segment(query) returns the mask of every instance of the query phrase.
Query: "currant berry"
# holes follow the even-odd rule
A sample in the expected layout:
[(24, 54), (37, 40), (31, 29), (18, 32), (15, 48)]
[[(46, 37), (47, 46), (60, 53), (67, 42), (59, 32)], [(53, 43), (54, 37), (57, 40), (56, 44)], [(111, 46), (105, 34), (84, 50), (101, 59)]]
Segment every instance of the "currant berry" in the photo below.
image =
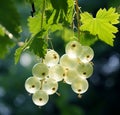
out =
[(75, 41), (72, 41), (68, 43), (65, 48), (66, 54), (70, 56), (72, 58), (77, 58), (78, 57), (81, 50), (81, 44), (79, 42)]
[(63, 79), (65, 75), (65, 71), (63, 67), (59, 64), (58, 64), (50, 68), (49, 69), (49, 77), (54, 79), (58, 82), (62, 80), (63, 80)]
[(43, 90), (39, 90), (35, 92), (32, 97), (33, 103), (38, 106), (42, 106), (46, 104), (48, 102), (49, 98), (48, 94), (44, 91)]
[(45, 56), (44, 62), (47, 66), (51, 67), (52, 66), (56, 66), (54, 65), (58, 64), (59, 60), (59, 56), (57, 52), (53, 50), (49, 50)]
[(78, 72), (80, 77), (87, 78), (89, 78), (93, 73), (93, 65), (90, 63), (79, 63), (76, 67), (77, 72)]
[(42, 89), (43, 90), (46, 92), (47, 92), (48, 95), (52, 95), (53, 94), (57, 91), (58, 87), (58, 83), (55, 79), (51, 78), (46, 79), (44, 82), (43, 80)]
[(39, 78), (33, 77), (29, 77), (25, 82), (25, 89), (30, 93), (34, 93), (38, 90), (40, 89), (41, 84), (39, 80), (37, 79)]
[(32, 69), (32, 73), (34, 77), (35, 76), (39, 78), (39, 80), (41, 80), (45, 78), (47, 75), (48, 77), (48, 73), (49, 71), (47, 65), (43, 63), (38, 63), (34, 65)]
[(91, 61), (92, 60), (94, 56), (94, 52), (92, 48), (88, 46), (81, 46), (81, 50), (82, 49), (80, 53), (79, 58), (82, 62), (86, 63)]
[(75, 80), (74, 80), (71, 85), (73, 91), (78, 94), (81, 94), (86, 92), (88, 88), (88, 84), (89, 85), (87, 80), (85, 79), (79, 78)]

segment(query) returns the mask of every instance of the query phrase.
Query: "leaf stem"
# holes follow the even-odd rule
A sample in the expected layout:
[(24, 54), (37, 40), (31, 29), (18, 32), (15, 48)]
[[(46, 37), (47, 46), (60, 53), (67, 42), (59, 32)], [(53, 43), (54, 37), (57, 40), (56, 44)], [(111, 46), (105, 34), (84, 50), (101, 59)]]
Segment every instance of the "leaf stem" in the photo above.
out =
[(50, 43), (50, 46), (49, 47), (54, 50), (53, 43), (52, 45), (52, 40), (50, 39), (53, 39), (49, 37), (49, 32), (46, 37), (48, 39), (46, 39), (49, 46)]

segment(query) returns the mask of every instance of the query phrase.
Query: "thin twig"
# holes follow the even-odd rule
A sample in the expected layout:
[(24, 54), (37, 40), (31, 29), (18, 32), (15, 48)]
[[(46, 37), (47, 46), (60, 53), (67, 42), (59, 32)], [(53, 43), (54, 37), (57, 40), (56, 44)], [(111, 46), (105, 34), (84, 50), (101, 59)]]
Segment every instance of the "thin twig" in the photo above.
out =
[(50, 44), (52, 49), (54, 50), (54, 48), (50, 37), (49, 42)]
[(78, 0), (75, 0), (76, 10), (76, 16), (77, 22), (78, 34), (78, 39), (80, 39), (80, 18), (79, 13), (80, 15), (79, 10)]
[(43, 0), (43, 5), (41, 17), (41, 28), (42, 30), (43, 22), (43, 21), (45, 9), (46, 0)]

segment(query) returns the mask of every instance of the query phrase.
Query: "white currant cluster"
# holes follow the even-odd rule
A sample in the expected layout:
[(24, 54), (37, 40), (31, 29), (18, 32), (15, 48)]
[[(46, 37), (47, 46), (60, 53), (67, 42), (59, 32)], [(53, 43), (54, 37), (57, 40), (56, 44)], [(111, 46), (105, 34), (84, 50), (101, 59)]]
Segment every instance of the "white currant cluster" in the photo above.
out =
[(28, 78), (25, 83), (25, 88), (29, 93), (33, 94), (32, 97), (33, 102), (38, 106), (42, 106), (46, 104), (47, 103), (49, 99), (49, 95), (51, 95), (55, 93), (57, 93), (58, 87), (58, 82), (63, 81), (68, 84), (70, 84), (73, 91), (79, 95), (87, 91), (88, 87), (88, 83), (86, 78), (88, 78), (92, 75), (93, 71), (93, 66), (91, 62), (92, 58), (93, 60), (94, 53), (92, 49), (88, 46), (82, 46), (79, 42), (75, 41), (70, 41), (66, 46), (65, 50), (66, 54), (65, 54), (60, 58), (57, 52), (51, 49), (47, 51), (45, 57), (42, 62), (38, 63), (33, 66), (32, 71), (33, 76)]

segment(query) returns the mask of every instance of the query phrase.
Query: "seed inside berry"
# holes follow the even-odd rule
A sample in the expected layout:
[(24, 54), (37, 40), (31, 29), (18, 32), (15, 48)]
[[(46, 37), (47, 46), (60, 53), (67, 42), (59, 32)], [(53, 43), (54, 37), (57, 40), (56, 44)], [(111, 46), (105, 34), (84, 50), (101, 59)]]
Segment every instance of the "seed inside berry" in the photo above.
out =
[(78, 92), (81, 92), (81, 89), (78, 89)]
[(45, 73), (42, 73), (43, 76), (45, 76)]
[(62, 75), (65, 76), (65, 73)]
[(90, 58), (90, 56), (88, 55), (85, 57)]
[(56, 59), (57, 59), (57, 58), (56, 54), (53, 54), (53, 58)]
[(32, 85), (32, 88), (36, 87), (34, 86), (36, 85)]
[(39, 101), (42, 101), (42, 98), (39, 98)]
[(76, 45), (74, 44), (72, 44), (72, 47), (76, 47)]
[(53, 92), (55, 89), (56, 88), (52, 88)]
[(86, 75), (86, 72), (83, 72), (84, 75)]

